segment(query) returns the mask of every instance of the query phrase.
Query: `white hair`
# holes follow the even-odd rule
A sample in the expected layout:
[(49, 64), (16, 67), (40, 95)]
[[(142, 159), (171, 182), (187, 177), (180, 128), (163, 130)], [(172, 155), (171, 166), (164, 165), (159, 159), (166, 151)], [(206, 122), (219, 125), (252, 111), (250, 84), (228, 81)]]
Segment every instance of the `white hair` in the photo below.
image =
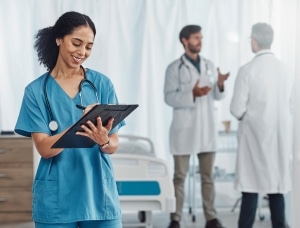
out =
[(257, 23), (252, 26), (252, 32), (251, 36), (255, 39), (257, 43), (260, 48), (270, 48), (273, 41), (274, 34), (273, 31), (272, 27), (268, 24), (264, 23)]

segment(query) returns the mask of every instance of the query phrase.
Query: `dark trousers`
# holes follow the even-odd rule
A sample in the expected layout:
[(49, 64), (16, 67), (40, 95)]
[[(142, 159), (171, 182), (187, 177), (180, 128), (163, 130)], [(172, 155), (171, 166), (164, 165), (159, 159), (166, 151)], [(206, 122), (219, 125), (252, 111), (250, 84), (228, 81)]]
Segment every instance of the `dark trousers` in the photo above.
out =
[[(257, 207), (258, 199), (258, 194), (256, 193), (248, 193), (242, 192), (242, 196), (240, 212), (238, 223), (238, 228), (252, 228), (255, 220), (256, 211)], [(269, 200), (269, 204), (270, 212), (271, 216), (272, 228), (285, 228), (285, 209), (284, 198), (283, 194), (268, 194)]]

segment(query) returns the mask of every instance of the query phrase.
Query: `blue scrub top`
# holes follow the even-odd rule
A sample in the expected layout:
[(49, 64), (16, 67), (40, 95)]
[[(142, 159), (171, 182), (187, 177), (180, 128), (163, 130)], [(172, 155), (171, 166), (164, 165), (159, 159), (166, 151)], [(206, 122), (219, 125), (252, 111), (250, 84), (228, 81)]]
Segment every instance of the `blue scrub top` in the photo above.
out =
[[(57, 156), (47, 159), (41, 158), (39, 164), (32, 189), (33, 193), (33, 220), (38, 222), (51, 223), (65, 223), (88, 220), (98, 220), (121, 219), (121, 212), (117, 189), (110, 157), (108, 154), (102, 153), (97, 145), (92, 148), (66, 148)], [(48, 126), (50, 120), (49, 111), (46, 105), (43, 89), (44, 81), (48, 73), (47, 72), (32, 82), (25, 88), (25, 92), (15, 130), (18, 134), (29, 137), (34, 133), (38, 132), (50, 135), (52, 134)], [(46, 87), (48, 98), (54, 118), (58, 123), (59, 127), (57, 133), (61, 132), (76, 122), (82, 115), (82, 110), (76, 108), (76, 104), (80, 104), (80, 98), (78, 93), (73, 99), (68, 96), (55, 80), (53, 77), (49, 76)], [(118, 100), (112, 83), (109, 78), (98, 72), (88, 69), (86, 73), (87, 79), (91, 81), (97, 89), (100, 104), (117, 104)], [(85, 82), (82, 87), (82, 105), (84, 106), (98, 102), (93, 88), (89, 83)], [(112, 130), (110, 134), (119, 131), (117, 130), (126, 123), (123, 121)]]

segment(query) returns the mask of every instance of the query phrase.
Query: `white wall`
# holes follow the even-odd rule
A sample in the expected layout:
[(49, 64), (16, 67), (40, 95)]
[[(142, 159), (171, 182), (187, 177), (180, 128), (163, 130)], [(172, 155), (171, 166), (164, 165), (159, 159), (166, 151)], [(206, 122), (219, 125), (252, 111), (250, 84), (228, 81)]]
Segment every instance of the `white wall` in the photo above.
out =
[[(298, 42), (295, 49), (297, 54), (295, 63), (296, 67), (295, 88), (295, 110), (294, 114), (295, 118), (294, 131), (294, 143), (293, 166), (293, 188), (291, 200), (292, 204), (291, 210), (292, 214), (292, 227), (300, 227), (300, 220), (299, 216), (300, 206), (299, 201), (300, 203), (300, 194), (299, 196), (300, 188), (300, 133), (300, 53), (300, 28), (298, 25), (297, 30), (297, 38)], [(297, 9), (300, 13), (300, 4), (298, 1), (298, 5)], [(297, 21), (300, 21), (300, 15), (298, 14)]]

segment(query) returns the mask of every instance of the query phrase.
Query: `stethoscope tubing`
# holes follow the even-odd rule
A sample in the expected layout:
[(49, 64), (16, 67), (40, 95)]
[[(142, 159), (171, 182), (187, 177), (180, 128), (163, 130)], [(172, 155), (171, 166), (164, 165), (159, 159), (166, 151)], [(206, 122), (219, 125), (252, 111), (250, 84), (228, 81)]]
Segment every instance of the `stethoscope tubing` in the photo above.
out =
[[(179, 80), (179, 84), (189, 84), (192, 80), (192, 75), (190, 67), (186, 64), (184, 59), (183, 58), (183, 54), (180, 58), (180, 63), (178, 67), (178, 74)], [(181, 69), (183, 65), (186, 67), (189, 72), (189, 80), (187, 82), (183, 82), (181, 79)], [(203, 60), (205, 65), (206, 75), (211, 75), (211, 72), (208, 66), (207, 60), (203, 58), (201, 59)]]
[[(48, 109), (49, 117), (50, 117), (50, 121), (48, 125), (51, 132), (56, 132), (58, 129), (58, 124), (56, 120), (54, 120), (53, 112), (52, 111), (48, 96), (47, 89), (47, 83), (48, 79), (50, 76), (50, 70), (46, 75), (43, 86), (43, 91), (45, 99), (46, 108)], [(83, 83), (87, 82), (93, 89), (94, 90), (97, 101), (99, 104), (99, 99), (97, 89), (93, 83), (89, 80), (86, 77), (86, 73), (84, 68), (80, 64), (80, 68), (83, 70), (84, 76), (84, 77), (79, 84), (79, 88), (78, 92), (80, 97), (81, 107), (82, 105), (82, 91)]]

